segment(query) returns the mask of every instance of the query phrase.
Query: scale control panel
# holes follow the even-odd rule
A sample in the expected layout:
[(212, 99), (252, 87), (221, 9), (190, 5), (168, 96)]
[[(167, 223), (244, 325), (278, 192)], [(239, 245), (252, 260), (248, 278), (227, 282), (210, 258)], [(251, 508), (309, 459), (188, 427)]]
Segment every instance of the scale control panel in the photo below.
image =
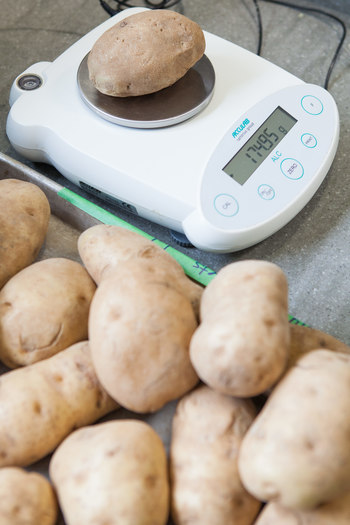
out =
[(335, 152), (339, 130), (338, 115), (333, 98), (321, 87), (308, 84), (302, 84), (283, 89), (265, 99), (242, 115), (226, 133), (214, 150), (203, 177), (200, 193), (200, 206), (205, 219), (215, 227), (226, 230), (244, 230), (267, 224), (275, 217), (285, 215), (287, 220), (291, 218), (304, 206), (322, 181), (330, 167), (326, 164), (332, 150)]

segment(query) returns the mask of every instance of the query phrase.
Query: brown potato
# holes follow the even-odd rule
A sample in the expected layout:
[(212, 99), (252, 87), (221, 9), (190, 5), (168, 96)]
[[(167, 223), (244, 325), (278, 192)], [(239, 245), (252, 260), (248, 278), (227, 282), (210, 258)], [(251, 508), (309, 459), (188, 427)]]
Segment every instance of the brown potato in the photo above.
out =
[(0, 290), (11, 277), (30, 264), (34, 262), (44, 242), (48, 227), (50, 215), (50, 207), (48, 199), (42, 190), (34, 184), (14, 179), (2, 179), (0, 183)]
[(81, 258), (90, 274), (99, 285), (91, 306), (89, 321), (89, 335), (94, 365), (99, 378), (110, 395), (126, 408), (139, 412), (154, 412), (169, 401), (177, 398), (192, 388), (199, 380), (191, 364), (188, 353), (191, 336), (197, 325), (198, 311), (202, 288), (187, 278), (179, 263), (153, 242), (132, 231), (115, 226), (99, 225), (86, 230), (79, 238), (78, 247)]
[(77, 262), (63, 258), (52, 258), (43, 260), (33, 264), (22, 270), (9, 281), (0, 292), (0, 360), (11, 368), (32, 364), (40, 360), (47, 358), (77, 342), (86, 339), (88, 334), (88, 317), (90, 304), (96, 288), (95, 284), (83, 266)]
[(1, 525), (55, 525), (58, 514), (58, 506), (55, 494), (53, 488), (48, 480), (40, 474), (15, 467), (6, 467), (0, 469), (0, 521)]
[(308, 510), (331, 501), (350, 490), (350, 450), (349, 446), (350, 420), (346, 415), (350, 412), (350, 355), (322, 349), (309, 352), (301, 357), (278, 384), (244, 437), (239, 454), (239, 469), (242, 481), (248, 491), (262, 501), (273, 501), (291, 509)]
[(315, 509), (307, 511), (299, 511), (287, 509), (276, 503), (270, 503), (265, 506), (254, 525), (349, 525), (350, 521), (350, 492), (347, 492), (346, 494), (338, 498), (327, 504), (319, 506)]
[(99, 383), (92, 364), (88, 342), (84, 341), (76, 344), (52, 357), (26, 367), (11, 371), (0, 376), (0, 467), (9, 466), (27, 466), (39, 460), (54, 450), (57, 446), (72, 430), (94, 422), (106, 414), (118, 408), (117, 403), (110, 398)]
[(113, 96), (123, 97), (144, 95), (158, 91), (171, 85), (184, 76), (189, 69), (202, 57), (205, 49), (205, 40), (203, 32), (197, 24), (186, 17), (176, 12), (160, 9), (145, 11), (130, 15), (105, 32), (95, 43), (88, 56), (88, 67), (90, 79), (96, 89), (105, 94)]
[[(319, 330), (307, 326), (292, 324), (290, 324), (290, 344), (288, 354), (288, 362), (283, 374), (287, 373), (289, 369), (295, 365), (299, 358), (310, 351), (323, 348), (337, 352), (350, 353), (350, 347), (344, 343), (332, 336)], [(268, 396), (273, 389), (273, 387), (264, 393)]]
[(121, 264), (129, 264), (129, 261), (135, 260), (141, 263), (147, 261), (157, 269), (157, 273), (163, 276), (165, 271), (170, 282), (176, 282), (176, 286), (181, 288), (183, 294), (187, 296), (191, 303), (197, 316), (199, 315), (199, 304), (203, 288), (193, 281), (186, 277), (183, 269), (177, 261), (163, 249), (150, 240), (139, 234), (118, 226), (110, 225), (98, 225), (85, 230), (78, 239), (78, 246), (79, 254), (85, 266), (92, 277), (97, 284), (110, 275), (114, 275), (118, 271), (117, 267)]
[(332, 336), (319, 330), (310, 327), (299, 325), (293, 325), (292, 323), (290, 327), (291, 337), (287, 370), (294, 365), (300, 357), (306, 353), (316, 349), (323, 349), (321, 348), (338, 352), (350, 353), (350, 347), (344, 343)]
[(172, 516), (176, 525), (211, 525), (215, 524), (236, 525), (251, 525), (262, 504), (247, 492), (240, 481), (237, 465), (238, 451), (243, 437), (255, 415), (255, 408), (249, 400), (236, 399), (218, 393), (203, 385), (183, 397), (179, 402), (173, 421), (170, 454), (171, 496)]
[(77, 430), (66, 439), (54, 453), (49, 468), (50, 476), (57, 492), (60, 505), (66, 521), (70, 525), (151, 525), (166, 525), (169, 511), (169, 488), (167, 476), (167, 462), (164, 446), (158, 434), (145, 422), (133, 420), (120, 420), (107, 422)]
[(159, 409), (169, 401), (176, 399), (195, 386), (199, 379), (189, 360), (189, 344), (197, 323), (191, 303), (164, 267), (162, 271), (149, 261), (130, 260), (126, 265), (119, 264), (117, 273), (102, 280), (92, 300), (89, 319), (89, 337), (93, 361), (96, 372), (103, 386), (116, 401), (124, 407), (139, 413), (153, 412)]
[(288, 316), (288, 289), (286, 277), (283, 272), (277, 265), (265, 261), (246, 260), (229, 264), (221, 269), (203, 292), (200, 310), (201, 314), (201, 323), (192, 337), (190, 348), (190, 357), (193, 365), (200, 378), (212, 388), (224, 394), (242, 397), (251, 397), (262, 393), (275, 384), (282, 374), (286, 366), (290, 339)]

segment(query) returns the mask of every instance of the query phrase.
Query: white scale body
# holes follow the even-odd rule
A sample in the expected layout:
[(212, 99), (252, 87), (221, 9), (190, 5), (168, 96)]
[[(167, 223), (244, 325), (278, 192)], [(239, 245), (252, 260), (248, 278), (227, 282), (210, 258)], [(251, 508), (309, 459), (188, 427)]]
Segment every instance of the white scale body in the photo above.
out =
[[(82, 98), (77, 85), (77, 71), (82, 61), (98, 38), (119, 20), (143, 9), (133, 8), (112, 17), (83, 37), (53, 62), (40, 62), (27, 69), (13, 83), (10, 96), (11, 109), (7, 120), (7, 134), (15, 149), (28, 159), (49, 163), (76, 185), (91, 188), (132, 209), (142, 217), (185, 234), (193, 245), (203, 250), (221, 253), (237, 251), (258, 243), (280, 229), (296, 215), (312, 197), (328, 172), (336, 152), (339, 136), (339, 118), (336, 105), (331, 95), (320, 86), (309, 84), (262, 58), (218, 36), (205, 32), (206, 44), (205, 54), (215, 70), (215, 85), (211, 99), (204, 109), (185, 121), (164, 127), (140, 129), (109, 122), (91, 110)], [(42, 78), (41, 88), (24, 92), (17, 81), (25, 73), (36, 74)]]

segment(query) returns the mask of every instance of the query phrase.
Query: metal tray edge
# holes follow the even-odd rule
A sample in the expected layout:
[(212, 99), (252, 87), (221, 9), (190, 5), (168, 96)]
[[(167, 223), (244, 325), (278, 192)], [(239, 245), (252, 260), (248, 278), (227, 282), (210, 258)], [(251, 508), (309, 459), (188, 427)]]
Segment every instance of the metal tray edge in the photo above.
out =
[(33, 169), (1, 152), (0, 153), (0, 179), (6, 179), (13, 178), (34, 183), (44, 192), (48, 199), (50, 204), (52, 214), (79, 230), (83, 231), (89, 227), (98, 224), (102, 222), (75, 206), (60, 196), (59, 193), (64, 187)]

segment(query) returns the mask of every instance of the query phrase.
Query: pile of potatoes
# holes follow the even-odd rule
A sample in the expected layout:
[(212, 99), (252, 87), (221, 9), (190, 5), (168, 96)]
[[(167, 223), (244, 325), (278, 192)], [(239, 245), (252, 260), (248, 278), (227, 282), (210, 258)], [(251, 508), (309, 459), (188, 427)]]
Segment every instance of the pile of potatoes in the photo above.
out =
[[(350, 524), (350, 348), (333, 337), (310, 328), (288, 323), (288, 283), (283, 271), (273, 263), (255, 260), (236, 261), (220, 270), (205, 290), (186, 276), (176, 261), (166, 252), (147, 239), (117, 226), (96, 225), (80, 234), (77, 248), (82, 263), (59, 257), (35, 262), (46, 236), (51, 208), (44, 193), (31, 183), (7, 180), (0, 181), (0, 210), (7, 209), (0, 219), (0, 359), (10, 370), (0, 375), (0, 525), (55, 525), (61, 512), (67, 525), (166, 525), (170, 518), (175, 525), (346, 525)], [(142, 416), (157, 413), (171, 401), (175, 402), (169, 451), (157, 431)], [(36, 461), (49, 457), (49, 471), (46, 477), (33, 471)], [(131, 418), (117, 418), (119, 408), (130, 410)], [(115, 419), (103, 418), (117, 410)]]

